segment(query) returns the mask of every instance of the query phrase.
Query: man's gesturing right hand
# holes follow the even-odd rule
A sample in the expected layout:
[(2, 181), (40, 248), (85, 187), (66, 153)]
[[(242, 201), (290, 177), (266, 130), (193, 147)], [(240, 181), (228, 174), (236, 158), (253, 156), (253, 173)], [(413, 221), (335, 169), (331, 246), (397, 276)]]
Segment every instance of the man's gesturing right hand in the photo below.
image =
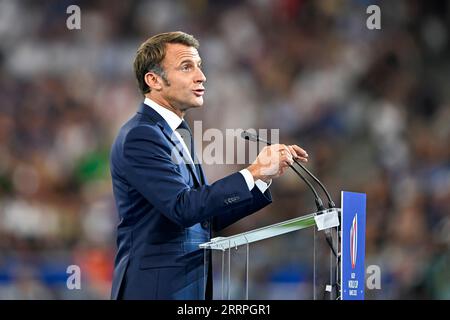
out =
[(293, 157), (303, 162), (307, 162), (308, 155), (305, 150), (295, 145), (289, 146), (282, 144), (275, 144), (264, 147), (257, 157), (255, 161), (247, 168), (250, 172), (255, 180), (255, 181), (259, 179), (267, 182), (271, 179), (281, 176), (289, 165), (293, 165)]

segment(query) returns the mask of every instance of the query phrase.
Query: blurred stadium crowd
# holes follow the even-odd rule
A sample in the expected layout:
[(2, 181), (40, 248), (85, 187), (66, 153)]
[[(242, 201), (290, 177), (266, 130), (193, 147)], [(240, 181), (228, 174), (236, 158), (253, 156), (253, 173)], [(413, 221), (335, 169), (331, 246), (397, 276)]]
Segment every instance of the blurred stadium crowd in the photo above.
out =
[[(112, 194), (108, 160), (110, 145), (120, 125), (134, 113), (141, 99), (134, 78), (132, 63), (136, 49), (147, 37), (160, 32), (182, 30), (198, 37), (207, 78), (205, 106), (188, 114), (189, 121), (203, 120), (203, 129), (280, 128), (280, 141), (302, 145), (310, 155), (309, 167), (329, 188), (336, 203), (340, 204), (340, 190), (367, 192), (367, 222), (366, 265), (376, 264), (381, 267), (381, 290), (366, 290), (367, 299), (450, 299), (450, 77), (449, 41), (450, 7), (448, 1), (368, 1), (364, 0), (322, 1), (287, 0), (217, 1), (26, 1), (0, 0), (0, 299), (108, 299), (115, 247), (116, 212)], [(261, 269), (251, 281), (252, 286), (259, 288), (252, 298), (283, 299), (311, 298), (302, 285), (311, 278), (312, 262), (292, 258), (296, 250), (311, 250), (294, 236), (288, 236), (283, 245), (294, 250), (274, 250), (262, 242), (252, 268)], [(314, 212), (314, 202), (309, 192), (293, 174), (289, 173), (272, 183), (275, 204), (227, 229), (224, 235), (248, 230)], [(366, 9), (369, 4), (379, 4), (382, 14), (382, 30), (368, 30)], [(236, 165), (209, 165), (205, 167), (210, 183), (243, 167)], [(66, 267), (73, 264), (80, 266), (82, 279), (81, 290), (68, 290)], [(77, 3), (81, 9), (81, 30), (68, 30), (66, 8)], [(274, 291), (274, 286), (291, 289)]]

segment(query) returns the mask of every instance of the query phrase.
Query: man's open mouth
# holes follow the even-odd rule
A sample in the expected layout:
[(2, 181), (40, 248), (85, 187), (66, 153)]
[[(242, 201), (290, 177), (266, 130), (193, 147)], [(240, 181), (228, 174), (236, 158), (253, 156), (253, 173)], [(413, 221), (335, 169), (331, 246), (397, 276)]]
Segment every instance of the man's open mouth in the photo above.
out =
[(203, 96), (203, 95), (205, 91), (205, 89), (195, 89), (197, 90), (193, 90), (194, 94), (197, 96)]

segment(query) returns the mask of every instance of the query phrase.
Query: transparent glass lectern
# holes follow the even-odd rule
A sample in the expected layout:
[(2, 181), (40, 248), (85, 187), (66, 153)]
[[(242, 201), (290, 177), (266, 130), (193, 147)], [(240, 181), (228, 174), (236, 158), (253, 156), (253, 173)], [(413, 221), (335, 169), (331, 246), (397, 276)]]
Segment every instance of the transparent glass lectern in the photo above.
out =
[[(265, 256), (266, 260), (251, 256), (251, 249), (258, 251), (257, 242), (262, 241), (262, 245), (273, 245), (272, 251), (292, 253), (294, 257), (296, 252), (302, 252), (307, 258), (313, 260), (308, 265), (312, 266), (312, 272), (304, 272), (313, 279), (304, 283), (310, 283), (303, 291), (310, 291), (310, 294), (304, 294), (297, 297), (292, 295), (292, 299), (339, 299), (339, 293), (339, 242), (338, 229), (341, 211), (340, 207), (313, 213), (246, 232), (226, 237), (218, 237), (200, 245), (205, 251), (205, 261), (207, 254), (206, 250), (212, 250), (214, 270), (220, 269), (220, 272), (215, 272), (214, 290), (213, 295), (214, 299), (277, 299), (276, 294), (269, 297), (259, 295), (261, 288), (251, 283), (252, 267), (271, 259)], [(300, 239), (297, 233), (290, 234), (302, 230), (304, 237)], [(280, 242), (276, 242), (283, 237), (291, 237)], [(205, 262), (204, 279), (206, 279), (206, 260)], [(286, 295), (279, 297), (284, 300)], [(300, 248), (297, 244), (304, 244)], [(289, 291), (289, 286), (284, 289)]]

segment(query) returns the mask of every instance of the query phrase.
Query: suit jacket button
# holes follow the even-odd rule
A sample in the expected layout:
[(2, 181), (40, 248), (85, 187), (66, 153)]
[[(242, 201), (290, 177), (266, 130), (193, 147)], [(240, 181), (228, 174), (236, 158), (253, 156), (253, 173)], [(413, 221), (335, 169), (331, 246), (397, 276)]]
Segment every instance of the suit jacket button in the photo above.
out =
[(203, 228), (207, 229), (209, 226), (209, 222), (207, 221), (203, 221), (201, 224)]

